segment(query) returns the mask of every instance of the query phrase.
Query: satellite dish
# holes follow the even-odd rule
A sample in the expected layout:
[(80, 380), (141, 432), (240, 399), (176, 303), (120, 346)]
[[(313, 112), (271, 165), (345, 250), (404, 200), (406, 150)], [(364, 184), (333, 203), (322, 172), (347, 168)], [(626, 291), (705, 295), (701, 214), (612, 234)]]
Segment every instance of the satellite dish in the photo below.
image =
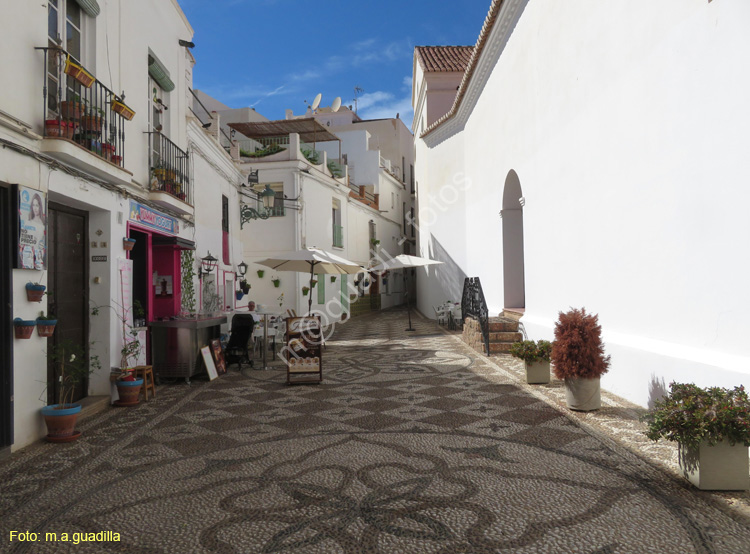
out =
[(341, 97), (336, 97), (333, 102), (331, 106), (331, 108), (332, 112), (336, 112), (340, 109), (341, 105)]
[(312, 110), (316, 110), (318, 107), (320, 103), (322, 97), (322, 93), (318, 93), (314, 99), (312, 104), (311, 106)]

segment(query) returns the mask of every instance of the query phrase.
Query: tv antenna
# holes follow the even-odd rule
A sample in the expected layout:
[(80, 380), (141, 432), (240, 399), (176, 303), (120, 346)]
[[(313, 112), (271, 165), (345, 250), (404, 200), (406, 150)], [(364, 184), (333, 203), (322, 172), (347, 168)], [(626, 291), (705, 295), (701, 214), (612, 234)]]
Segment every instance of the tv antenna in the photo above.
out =
[(358, 105), (358, 98), (361, 92), (362, 93), (366, 91), (358, 85), (354, 87), (355, 96), (354, 100), (355, 106), (355, 114), (357, 113)]

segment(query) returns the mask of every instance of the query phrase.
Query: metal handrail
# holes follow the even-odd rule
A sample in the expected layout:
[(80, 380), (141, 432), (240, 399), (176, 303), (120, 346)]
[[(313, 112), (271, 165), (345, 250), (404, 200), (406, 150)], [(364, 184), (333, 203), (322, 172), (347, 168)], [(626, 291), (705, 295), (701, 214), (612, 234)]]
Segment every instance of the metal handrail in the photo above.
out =
[(190, 184), (190, 172), (189, 155), (159, 131), (147, 132), (149, 139), (150, 166), (152, 176), (151, 191), (165, 192), (193, 206), (192, 191)]
[(489, 312), (479, 277), (470, 278), (466, 277), (464, 283), (461, 306), (462, 316), (470, 315), (474, 317), (479, 321), (487, 355), (490, 355), (489, 338)]

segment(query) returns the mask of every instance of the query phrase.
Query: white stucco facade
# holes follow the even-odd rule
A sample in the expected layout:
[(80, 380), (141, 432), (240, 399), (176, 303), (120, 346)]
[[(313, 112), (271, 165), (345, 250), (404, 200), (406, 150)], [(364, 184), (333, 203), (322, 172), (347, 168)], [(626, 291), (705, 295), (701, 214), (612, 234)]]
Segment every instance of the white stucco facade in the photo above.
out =
[[(525, 307), (524, 325), (531, 339), (550, 339), (558, 311), (583, 306), (599, 316), (612, 366), (602, 386), (644, 406), (660, 385), (674, 381), (730, 387), (747, 381), (750, 347), (741, 338), (747, 334), (750, 294), (742, 281), (748, 265), (737, 252), (738, 241), (750, 231), (743, 209), (750, 196), (741, 182), (749, 167), (747, 158), (750, 79), (737, 69), (750, 49), (750, 6), (743, 2), (667, 1), (655, 6), (646, 2), (504, 1), (455, 114), (417, 142), (421, 252), (447, 263), (420, 278), (420, 310), (427, 314), (442, 300), (459, 296), (464, 276), (480, 276), (491, 314), (509, 307)], [(522, 263), (521, 306), (507, 299), (519, 294), (504, 266)], [(522, 257), (515, 256), (503, 245), (522, 219)]]

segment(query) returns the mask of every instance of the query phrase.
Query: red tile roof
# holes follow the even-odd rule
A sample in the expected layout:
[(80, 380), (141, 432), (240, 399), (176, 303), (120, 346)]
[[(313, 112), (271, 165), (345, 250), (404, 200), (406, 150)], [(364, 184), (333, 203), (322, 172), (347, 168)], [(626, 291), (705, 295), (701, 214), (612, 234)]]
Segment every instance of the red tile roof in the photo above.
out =
[(474, 49), (474, 46), (419, 46), (415, 48), (417, 57), (425, 72), (462, 72), (466, 70)]

